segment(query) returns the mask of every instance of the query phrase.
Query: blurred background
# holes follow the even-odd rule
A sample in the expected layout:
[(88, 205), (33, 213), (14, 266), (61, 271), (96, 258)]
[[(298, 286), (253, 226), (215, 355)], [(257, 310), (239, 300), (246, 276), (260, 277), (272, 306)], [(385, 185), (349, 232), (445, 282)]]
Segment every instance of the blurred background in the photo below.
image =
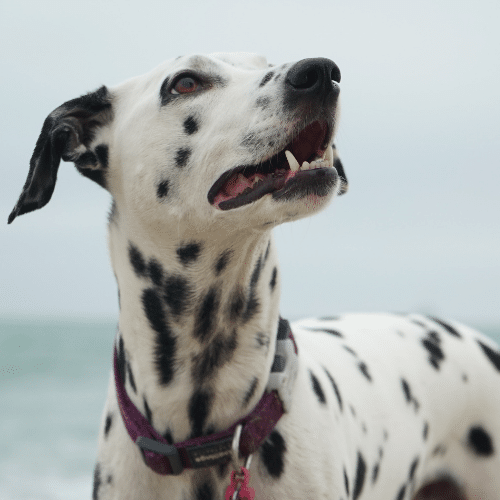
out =
[(282, 282), (281, 314), (287, 318), (357, 311), (414, 311), (464, 321), (500, 339), (500, 125), (499, 3), (495, 0), (347, 1), (192, 1), (0, 0), (0, 101), (1, 105), (0, 262), (0, 429), (0, 497), (7, 499), (89, 499), (98, 428), (111, 364), (111, 347), (118, 312), (117, 293), (106, 246), (106, 219), (111, 200), (107, 192), (81, 176), (69, 162), (61, 165), (54, 195), (47, 207), (5, 224), (24, 183), (34, 146), (45, 117), (61, 103), (105, 84), (111, 86), (179, 55), (225, 51), (256, 52), (267, 56), (269, 63), (280, 63), (321, 56), (333, 59), (341, 69), (342, 117), (336, 143), (350, 183), (349, 192), (316, 217), (279, 227), (275, 232), (280, 258)]

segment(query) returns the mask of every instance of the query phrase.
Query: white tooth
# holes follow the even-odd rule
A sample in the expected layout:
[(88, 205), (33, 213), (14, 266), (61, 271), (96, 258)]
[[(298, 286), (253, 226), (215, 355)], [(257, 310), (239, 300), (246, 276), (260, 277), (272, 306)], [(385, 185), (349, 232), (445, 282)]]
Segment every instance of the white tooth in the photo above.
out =
[(319, 167), (317, 166), (319, 166), (317, 161), (315, 159), (314, 161), (310, 163), (309, 169), (315, 169)]
[(290, 151), (286, 150), (285, 153), (287, 159), (291, 170), (294, 171), (298, 171), (300, 167), (300, 166), (298, 162), (294, 156)]
[(306, 161), (305, 160), (300, 168), (300, 170), (309, 170), (310, 168), (310, 164)]
[(331, 146), (329, 146), (326, 151), (324, 159), (329, 165), (329, 166), (333, 166), (333, 147)]

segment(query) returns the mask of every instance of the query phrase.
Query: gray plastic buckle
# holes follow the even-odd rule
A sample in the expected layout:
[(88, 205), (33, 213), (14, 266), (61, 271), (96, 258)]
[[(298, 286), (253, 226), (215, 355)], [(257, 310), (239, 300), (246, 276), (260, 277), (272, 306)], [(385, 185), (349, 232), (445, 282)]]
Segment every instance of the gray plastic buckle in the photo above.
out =
[(289, 412), (291, 407), (292, 391), (292, 387), (296, 377), (298, 369), (298, 358), (296, 354), (292, 340), (289, 338), (282, 340), (276, 340), (276, 347), (275, 358), (266, 388), (269, 392), (273, 390), (277, 391), (283, 406), (284, 412)]
[[(174, 446), (169, 444), (165, 444), (152, 439), (140, 436), (136, 439), (136, 443), (142, 451), (145, 450), (157, 453), (166, 456), (169, 461), (173, 475), (178, 475), (183, 472), (183, 468), (177, 448)], [(142, 457), (145, 459), (144, 452)]]

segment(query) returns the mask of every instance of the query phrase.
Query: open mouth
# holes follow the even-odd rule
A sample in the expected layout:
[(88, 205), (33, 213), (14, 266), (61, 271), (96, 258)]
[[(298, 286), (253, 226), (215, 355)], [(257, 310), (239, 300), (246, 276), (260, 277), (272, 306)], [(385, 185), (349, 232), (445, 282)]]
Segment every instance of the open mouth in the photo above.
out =
[(235, 167), (221, 175), (208, 192), (208, 202), (220, 210), (228, 210), (243, 206), (253, 202), (268, 194), (272, 193), (273, 198), (301, 197), (309, 194), (326, 195), (338, 177), (333, 165), (333, 148), (328, 143), (330, 136), (330, 129), (326, 122), (315, 121), (303, 129), (294, 140), (278, 153), (260, 164)]

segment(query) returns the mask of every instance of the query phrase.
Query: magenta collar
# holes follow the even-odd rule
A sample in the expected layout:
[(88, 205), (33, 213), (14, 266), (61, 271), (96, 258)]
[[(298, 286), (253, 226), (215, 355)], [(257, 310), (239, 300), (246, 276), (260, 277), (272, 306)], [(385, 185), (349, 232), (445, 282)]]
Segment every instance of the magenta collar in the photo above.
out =
[(291, 387), (295, 379), (298, 365), (297, 354), (297, 347), (287, 320), (280, 318), (279, 322), (275, 357), (266, 389), (262, 397), (251, 412), (224, 431), (188, 440), (172, 445), (168, 443), (164, 437), (159, 434), (131, 401), (126, 391), (118, 369), (118, 359), (116, 343), (114, 349), (114, 376), (118, 403), (124, 424), (132, 441), (138, 445), (146, 464), (155, 472), (162, 475), (179, 474), (186, 468), (197, 468), (208, 467), (230, 461), (234, 436), (237, 426), (242, 426), (238, 447), (240, 456), (246, 457), (256, 452), (262, 443), (274, 428), (284, 412), (289, 411), (291, 400)]

